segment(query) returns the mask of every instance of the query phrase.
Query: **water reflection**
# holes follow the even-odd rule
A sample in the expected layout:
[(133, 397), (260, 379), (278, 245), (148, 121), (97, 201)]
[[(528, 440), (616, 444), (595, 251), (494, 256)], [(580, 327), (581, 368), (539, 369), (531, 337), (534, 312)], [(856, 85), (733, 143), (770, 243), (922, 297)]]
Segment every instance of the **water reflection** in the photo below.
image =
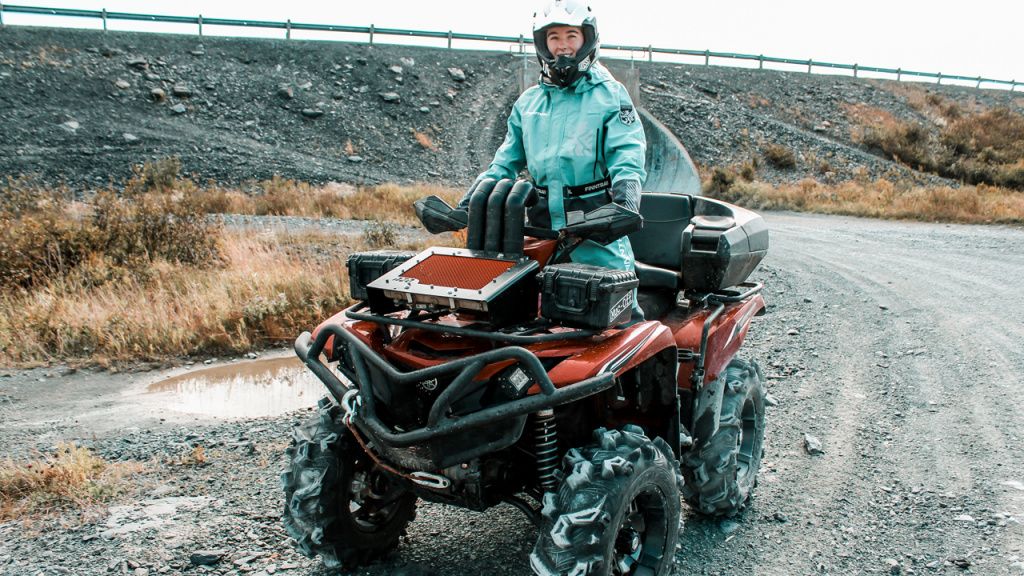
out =
[(326, 394), (326, 387), (295, 357), (286, 357), (225, 365), (192, 372), (163, 380), (149, 385), (147, 393), (167, 396), (166, 408), (181, 412), (225, 418), (249, 418), (278, 415), (290, 411), (315, 405), (318, 399)]

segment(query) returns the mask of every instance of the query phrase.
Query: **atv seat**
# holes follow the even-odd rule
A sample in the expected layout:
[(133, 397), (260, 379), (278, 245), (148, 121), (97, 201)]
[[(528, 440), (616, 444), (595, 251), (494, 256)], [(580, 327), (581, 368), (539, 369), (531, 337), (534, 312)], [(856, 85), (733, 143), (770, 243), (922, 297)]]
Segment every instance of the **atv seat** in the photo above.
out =
[(693, 217), (690, 196), (680, 194), (660, 193), (645, 193), (641, 195), (640, 212), (644, 219), (643, 228), (629, 236), (636, 263), (636, 271), (640, 289), (678, 290), (681, 286), (682, 253), (683, 232)]

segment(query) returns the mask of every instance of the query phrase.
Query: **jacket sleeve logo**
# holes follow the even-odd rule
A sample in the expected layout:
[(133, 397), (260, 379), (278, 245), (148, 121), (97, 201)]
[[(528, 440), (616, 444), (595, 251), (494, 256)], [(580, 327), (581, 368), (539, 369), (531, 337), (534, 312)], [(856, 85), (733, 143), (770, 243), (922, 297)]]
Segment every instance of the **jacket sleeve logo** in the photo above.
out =
[(636, 112), (633, 106), (629, 105), (621, 105), (619, 113), (619, 118), (622, 123), (626, 125), (630, 125), (636, 122), (637, 119)]

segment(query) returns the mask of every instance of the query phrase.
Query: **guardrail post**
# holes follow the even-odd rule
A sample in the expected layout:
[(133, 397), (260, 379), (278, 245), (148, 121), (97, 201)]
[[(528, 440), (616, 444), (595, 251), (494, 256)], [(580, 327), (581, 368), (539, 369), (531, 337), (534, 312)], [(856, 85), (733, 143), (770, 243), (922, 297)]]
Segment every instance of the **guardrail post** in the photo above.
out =
[(375, 28), (373, 24), (371, 24), (369, 28), (369, 45), (373, 46), (374, 38), (374, 32)]
[(982, 79), (980, 76), (977, 78), (976, 89), (980, 89), (981, 81), (982, 83)]
[(452, 49), (452, 44), (453, 34), (451, 30), (448, 31), (447, 40), (447, 47), (449, 50)]
[(759, 70), (763, 70), (764, 58), (763, 54), (762, 54), (758, 56), (759, 66)]
[(2, 27), (4, 26), (3, 19), (3, 5), (4, 4), (0, 3), (0, 27)]
[(648, 60), (649, 62), (653, 62), (653, 45), (649, 45), (648, 50)]
[(706, 49), (705, 52), (705, 66), (709, 66), (710, 53), (710, 49)]
[(1011, 92), (1014, 92), (1017, 85), (1017, 81), (1013, 80), (1011, 82)]
[(897, 71), (897, 80), (898, 82), (902, 80), (901, 79), (902, 72), (901, 68), (898, 68)]
[(520, 33), (519, 40), (519, 50), (520, 54), (525, 54), (525, 47), (524, 36)]
[(858, 77), (858, 66), (859, 66), (856, 62), (853, 66), (854, 79)]
[(290, 19), (289, 18), (286, 22), (286, 39), (289, 40), (291, 39), (291, 34), (292, 24)]
[(103, 27), (103, 31), (106, 32), (108, 29), (108, 24), (107, 11), (104, 7), (101, 12), (102, 23)]
[(810, 74), (812, 73), (813, 59), (809, 59), (808, 62), (808, 66), (807, 73)]
[(201, 14), (199, 14), (198, 17), (197, 21), (198, 25), (198, 34), (200, 37), (203, 36), (203, 18)]
[(937, 75), (937, 84), (941, 84), (942, 77), (942, 73), (940, 71)]

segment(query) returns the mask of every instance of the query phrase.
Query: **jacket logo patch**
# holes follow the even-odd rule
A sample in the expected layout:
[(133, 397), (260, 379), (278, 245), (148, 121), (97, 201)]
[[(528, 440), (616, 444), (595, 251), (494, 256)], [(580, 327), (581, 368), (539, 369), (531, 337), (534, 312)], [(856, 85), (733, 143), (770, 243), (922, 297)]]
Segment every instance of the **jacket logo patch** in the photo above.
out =
[(630, 125), (636, 122), (637, 118), (635, 109), (631, 106), (623, 105), (620, 109), (619, 118), (622, 123), (626, 125)]

